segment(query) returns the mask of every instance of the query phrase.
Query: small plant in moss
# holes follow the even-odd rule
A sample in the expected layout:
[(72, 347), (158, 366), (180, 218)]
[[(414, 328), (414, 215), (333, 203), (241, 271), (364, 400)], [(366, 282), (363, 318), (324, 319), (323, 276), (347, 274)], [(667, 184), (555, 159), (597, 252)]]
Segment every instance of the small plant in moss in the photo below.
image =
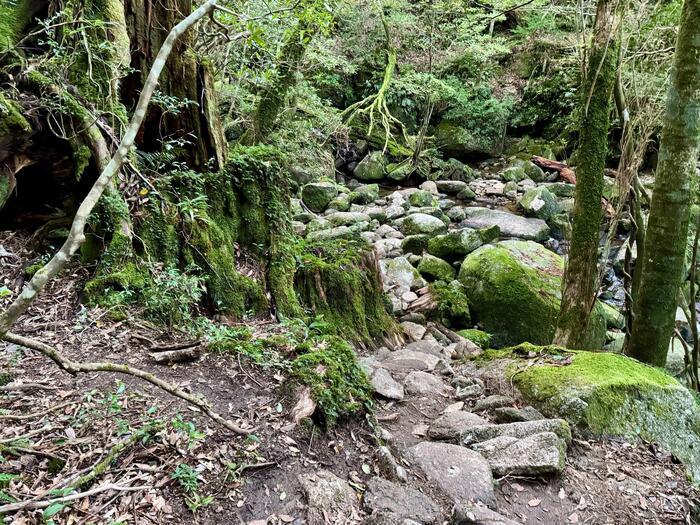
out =
[[(167, 327), (181, 326), (191, 321), (192, 308), (198, 303), (204, 292), (202, 277), (186, 272), (182, 272), (175, 268), (168, 268), (160, 269), (154, 267), (152, 273), (152, 280), (143, 291), (145, 314), (151, 319), (164, 323)], [(196, 270), (191, 267), (190, 271)]]
[(358, 363), (356, 354), (350, 345), (339, 337), (327, 336), (313, 339), (297, 348), (306, 351), (292, 362), (292, 378), (302, 384), (310, 387), (312, 397), (316, 402), (326, 425), (333, 425), (341, 418), (353, 415), (365, 410), (371, 409), (371, 387), (367, 376)]

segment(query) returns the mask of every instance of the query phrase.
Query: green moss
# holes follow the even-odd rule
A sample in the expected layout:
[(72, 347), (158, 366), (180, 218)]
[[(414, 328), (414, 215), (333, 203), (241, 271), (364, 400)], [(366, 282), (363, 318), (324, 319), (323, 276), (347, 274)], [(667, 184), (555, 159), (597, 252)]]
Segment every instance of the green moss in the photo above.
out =
[(444, 281), (438, 281), (430, 285), (430, 291), (437, 301), (437, 314), (442, 321), (449, 326), (468, 326), (470, 322), (470, 312), (468, 300), (463, 287), (458, 281), (453, 281), (448, 284)]
[(311, 395), (317, 403), (326, 423), (331, 426), (340, 418), (352, 415), (371, 407), (371, 387), (366, 374), (359, 364), (355, 353), (348, 343), (337, 337), (326, 337), (313, 341), (313, 346), (307, 345), (308, 351), (295, 359), (292, 364), (292, 377), (298, 382), (311, 388)]
[[(465, 287), (474, 320), (493, 336), (492, 344), (500, 346), (528, 341), (537, 344), (547, 344), (553, 339), (561, 298), (561, 279), (564, 263), (560, 257), (537, 243), (526, 241), (505, 241), (492, 245), (485, 245), (468, 255), (460, 268), (459, 279)], [(601, 348), (604, 341), (605, 331), (604, 321), (598, 310), (594, 309), (588, 337), (589, 348)]]
[(330, 325), (333, 333), (354, 341), (368, 343), (395, 330), (395, 325), (387, 310), (375, 256), (361, 241), (337, 240), (307, 244), (299, 256), (295, 280), (296, 288), (303, 305)]
[(700, 408), (694, 396), (673, 378), (662, 371), (617, 354), (570, 351), (555, 347), (530, 347), (512, 349), (512, 355), (528, 352), (540, 356), (543, 364), (521, 366), (516, 362), (513, 381), (527, 400), (550, 416), (561, 416), (597, 435), (639, 438), (659, 443), (685, 462), (696, 480), (700, 474)]
[(27, 24), (32, 16), (33, 4), (32, 0), (17, 0), (14, 4), (6, 2), (0, 5), (0, 50), (8, 49), (14, 45), (20, 36), (23, 29)]
[(491, 335), (483, 331), (476, 329), (464, 329), (457, 332), (459, 335), (472, 342), (484, 349), (489, 348), (491, 341)]
[(27, 120), (23, 115), (21, 106), (17, 102), (5, 97), (0, 91), (0, 136), (12, 134), (30, 133), (32, 130), (31, 126)]

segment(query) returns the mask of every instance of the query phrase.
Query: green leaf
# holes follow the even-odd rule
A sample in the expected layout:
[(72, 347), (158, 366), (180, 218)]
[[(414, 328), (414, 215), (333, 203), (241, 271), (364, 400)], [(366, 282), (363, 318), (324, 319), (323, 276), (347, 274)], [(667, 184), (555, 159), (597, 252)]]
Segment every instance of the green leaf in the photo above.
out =
[(63, 503), (56, 502), (52, 504), (43, 511), (43, 517), (48, 518), (57, 514), (67, 506)]

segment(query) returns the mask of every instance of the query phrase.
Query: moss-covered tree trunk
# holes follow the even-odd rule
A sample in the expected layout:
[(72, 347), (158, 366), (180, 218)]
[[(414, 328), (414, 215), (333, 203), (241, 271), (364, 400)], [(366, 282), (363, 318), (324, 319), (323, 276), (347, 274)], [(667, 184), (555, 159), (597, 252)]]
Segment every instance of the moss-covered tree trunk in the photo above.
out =
[(296, 83), (296, 74), (312, 36), (312, 26), (305, 20), (301, 20), (289, 32), (278, 56), (279, 63), (276, 74), (270, 83), (259, 96), (255, 106), (250, 127), (241, 139), (242, 144), (251, 145), (266, 141), (267, 136), (274, 128), (276, 122), (284, 108), (287, 96)]
[[(197, 35), (191, 29), (177, 44), (167, 62), (166, 68), (159, 83), (159, 92), (168, 97), (176, 97), (171, 101), (178, 106), (175, 111), (168, 111), (162, 104), (151, 106), (138, 138), (139, 147), (147, 151), (158, 151), (163, 140), (185, 140), (181, 149), (185, 151), (185, 160), (191, 168), (200, 170), (221, 168), (225, 164), (227, 147), (218, 113), (212, 75), (206, 65), (199, 61), (191, 49)], [(139, 95), (141, 87), (159, 49), (171, 28), (192, 11), (192, 0), (124, 0), (124, 11), (127, 30), (131, 43), (131, 66), (134, 71), (121, 82), (121, 98), (128, 109), (132, 109)]]
[(695, 174), (700, 138), (700, 0), (686, 0), (683, 8), (670, 84), (667, 92), (665, 117), (655, 181), (647, 229), (644, 256), (637, 266), (641, 273), (639, 291), (634, 306), (634, 319), (628, 353), (641, 361), (659, 366), (665, 365), (668, 347), (673, 331), (678, 289), (683, 279), (691, 200), (691, 179)]
[(565, 273), (561, 307), (554, 342), (570, 348), (581, 348), (586, 340), (589, 321), (596, 297), (597, 259), (602, 215), (601, 202), (603, 186), (611, 103), (618, 61), (617, 40), (616, 34), (618, 23), (617, 11), (619, 3), (614, 0), (599, 0), (582, 93), (579, 141), (577, 157), (577, 182), (573, 215), (573, 229), (567, 267)]

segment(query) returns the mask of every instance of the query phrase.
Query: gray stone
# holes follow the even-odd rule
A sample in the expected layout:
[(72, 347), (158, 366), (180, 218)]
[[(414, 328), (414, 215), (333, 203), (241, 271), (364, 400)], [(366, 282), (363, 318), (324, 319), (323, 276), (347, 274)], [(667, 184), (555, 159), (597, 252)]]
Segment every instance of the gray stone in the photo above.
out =
[(433, 195), (437, 195), (438, 193), (438, 188), (435, 182), (433, 181), (427, 180), (420, 184), (419, 189), (426, 192), (430, 193)]
[(467, 445), (478, 443), (501, 436), (510, 437), (520, 439), (536, 434), (544, 432), (553, 432), (559, 437), (567, 442), (571, 442), (571, 431), (569, 425), (565, 420), (559, 419), (544, 419), (533, 421), (508, 423), (506, 424), (495, 424), (471, 427), (462, 434), (460, 439), (462, 444)]
[(384, 239), (378, 239), (373, 243), (376, 251), (377, 257), (380, 259), (392, 258), (401, 255), (402, 251), (402, 240), (395, 238), (386, 238)]
[(395, 352), (382, 362), (382, 367), (392, 371), (403, 372), (408, 372), (414, 370), (430, 372), (434, 370), (436, 365), (440, 361), (439, 357), (425, 352), (415, 351), (406, 349), (402, 349)]
[(340, 227), (329, 229), (331, 230), (322, 230), (311, 232), (307, 234), (307, 239), (311, 241), (327, 240), (331, 240), (341, 238), (348, 238), (353, 236), (353, 231), (349, 227), (345, 226), (340, 226)]
[(406, 235), (414, 235), (419, 234), (434, 235), (446, 233), (447, 227), (444, 222), (436, 217), (422, 213), (416, 213), (408, 216), (404, 219), (401, 225), (401, 231)]
[[(410, 322), (402, 322), (400, 326), (405, 334), (408, 336), (411, 341), (418, 341), (422, 339), (426, 331), (426, 327), (416, 323)], [(412, 292), (407, 292), (403, 294), (402, 293), (402, 297), (409, 293), (414, 293)]]
[(421, 371), (411, 371), (405, 379), (404, 384), (406, 393), (416, 395), (443, 395), (449, 388), (442, 380), (441, 378), (429, 373)]
[(335, 226), (347, 226), (356, 224), (362, 222), (370, 223), (371, 219), (368, 214), (356, 212), (335, 212), (325, 216), (325, 219)]
[(546, 418), (543, 414), (533, 407), (529, 406), (523, 408), (503, 407), (494, 409), (493, 414), (497, 422), (504, 423), (541, 420)]
[(372, 374), (370, 381), (375, 393), (385, 398), (399, 401), (404, 399), (404, 387), (399, 383), (393, 379), (389, 371), (383, 368), (376, 368)]
[(493, 210), (486, 208), (465, 208), (466, 219), (460, 225), (477, 229), (498, 226), (502, 236), (509, 237), (515, 237), (523, 239), (539, 241), (546, 240), (549, 234), (549, 228), (545, 221), (535, 218), (526, 218), (501, 210)]
[(543, 432), (521, 439), (517, 439), (503, 436), (473, 445), (472, 448), (484, 456), (491, 467), (493, 474), (499, 476), (513, 475), (534, 476), (562, 473), (565, 467), (565, 444), (557, 435), (551, 432)]
[(459, 222), (465, 219), (466, 215), (464, 207), (457, 206), (447, 210), (446, 214), (452, 222)]
[(456, 411), (450, 411), (445, 413), (433, 421), (429, 428), (428, 433), (429, 437), (440, 440), (453, 440), (458, 439), (463, 432), (470, 427), (479, 425), (490, 424), (487, 420), (473, 413), (461, 410)]
[(484, 390), (484, 386), (477, 384), (469, 385), (457, 388), (456, 399), (461, 400), (469, 400), (474, 399), (482, 395)]
[(419, 273), (405, 257), (397, 257), (393, 259), (385, 259), (380, 261), (380, 267), (383, 275), (384, 287), (385, 291), (396, 289), (401, 294), (412, 289), (421, 287), (425, 285), (425, 281), (421, 278)]
[(468, 188), (467, 182), (456, 180), (439, 180), (435, 182), (435, 183), (439, 191), (450, 195), (455, 195), (464, 190)]
[(498, 395), (492, 395), (477, 401), (473, 409), (476, 413), (488, 411), (498, 408), (510, 406), (514, 404), (514, 399), (510, 397), (506, 396)]
[(485, 504), (475, 504), (459, 505), (454, 508), (452, 517), (454, 525), (518, 525), (520, 524), (489, 509)]
[(326, 525), (327, 519), (334, 523), (350, 523), (357, 512), (357, 499), (353, 490), (346, 481), (325, 470), (321, 470), (314, 473), (300, 475), (299, 480), (302, 490), (305, 495), (308, 504), (307, 515), (307, 524), (312, 525)]
[(391, 451), (387, 446), (380, 446), (377, 451), (376, 455), (377, 467), (381, 475), (390, 480), (404, 483), (408, 482), (408, 478), (406, 470), (403, 466), (399, 465)]
[(440, 517), (440, 507), (428, 497), (415, 489), (409, 488), (378, 477), (374, 477), (368, 481), (364, 500), (365, 506), (369, 511), (371, 518), (380, 515), (385, 515), (389, 518), (396, 520), (415, 520), (426, 525), (437, 523)]
[(479, 501), (492, 506), (495, 502), (491, 470), (487, 462), (480, 454), (460, 446), (444, 443), (422, 442), (407, 450), (407, 459), (426, 476), (428, 482), (433, 485), (456, 505), (471, 503)]

